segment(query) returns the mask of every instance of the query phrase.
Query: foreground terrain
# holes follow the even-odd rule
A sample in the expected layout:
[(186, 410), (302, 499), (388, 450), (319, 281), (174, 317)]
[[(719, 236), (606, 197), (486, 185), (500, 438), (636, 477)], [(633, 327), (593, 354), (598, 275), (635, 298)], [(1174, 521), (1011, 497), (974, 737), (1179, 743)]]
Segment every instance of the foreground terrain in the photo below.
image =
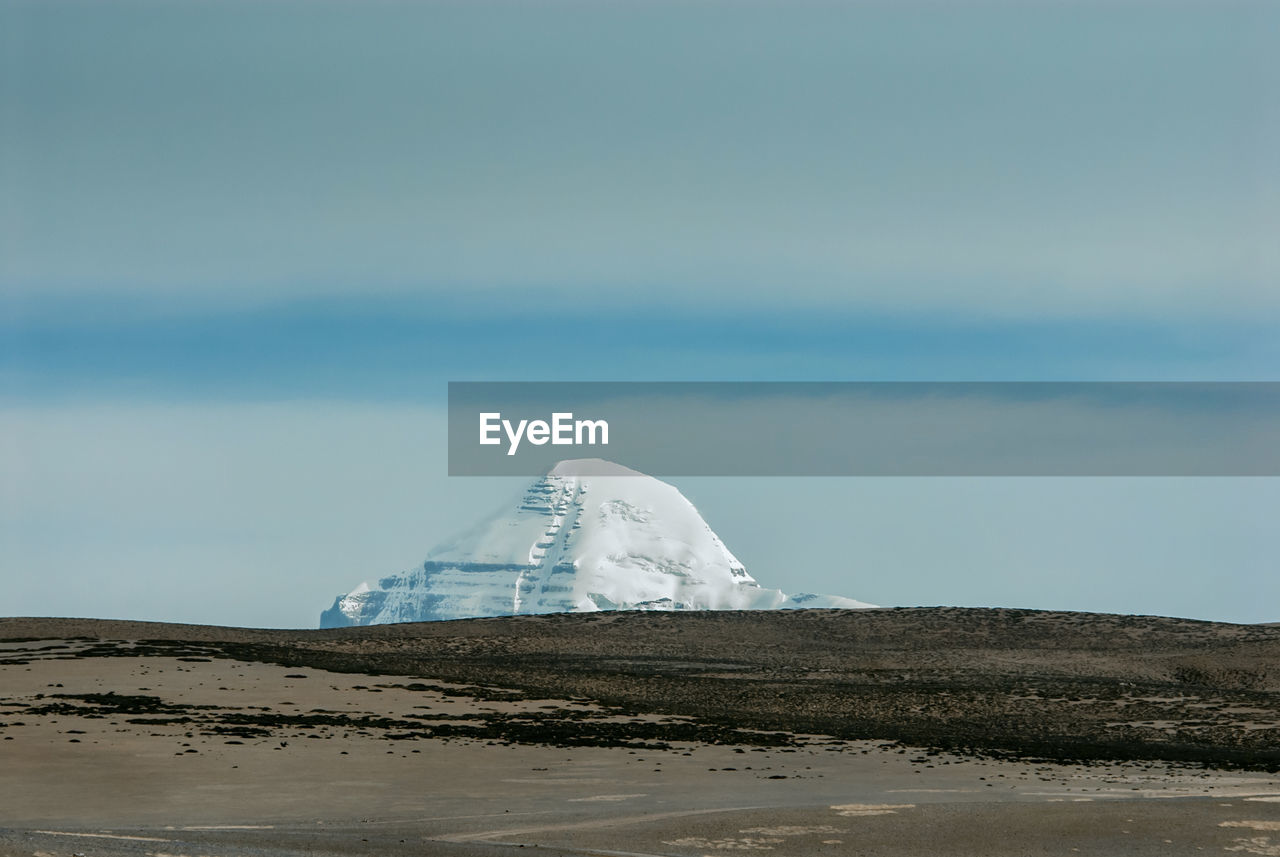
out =
[(575, 614), (313, 631), (281, 631), (67, 619), (0, 619), (0, 855), (497, 854), (528, 845), (552, 854), (693, 855), (745, 851), (785, 854), (1167, 854), (1217, 852), (1280, 854), (1280, 628), (1149, 618), (1002, 610), (916, 609), (860, 611)]

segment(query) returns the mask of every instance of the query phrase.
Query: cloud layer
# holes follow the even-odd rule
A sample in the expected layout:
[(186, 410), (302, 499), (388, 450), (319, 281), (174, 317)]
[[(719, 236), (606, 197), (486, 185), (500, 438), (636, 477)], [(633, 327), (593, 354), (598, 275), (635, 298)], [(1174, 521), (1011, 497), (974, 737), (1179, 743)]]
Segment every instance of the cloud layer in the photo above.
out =
[(1013, 315), (1246, 316), (1279, 310), (1280, 124), (1274, 97), (1280, 72), (1269, 38), (1280, 16), (1274, 4), (986, 4), (484, 3), (408, 4), (6, 4), (0, 14), (10, 38), (0, 97), (0, 156), (6, 190), (0, 212), (0, 289), (13, 300), (111, 295), (199, 306), (371, 293), (537, 305), (566, 301), (603, 308), (646, 301), (692, 305), (796, 306)]

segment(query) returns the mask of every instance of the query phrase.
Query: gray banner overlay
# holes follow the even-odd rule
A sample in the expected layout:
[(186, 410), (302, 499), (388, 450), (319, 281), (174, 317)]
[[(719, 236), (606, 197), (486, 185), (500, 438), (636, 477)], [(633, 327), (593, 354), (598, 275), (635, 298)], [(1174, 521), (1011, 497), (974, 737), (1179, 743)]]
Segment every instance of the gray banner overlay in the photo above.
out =
[(656, 476), (1280, 476), (1280, 383), (897, 383), (455, 382), (449, 384), (449, 475), (540, 475), (560, 460), (601, 458)]

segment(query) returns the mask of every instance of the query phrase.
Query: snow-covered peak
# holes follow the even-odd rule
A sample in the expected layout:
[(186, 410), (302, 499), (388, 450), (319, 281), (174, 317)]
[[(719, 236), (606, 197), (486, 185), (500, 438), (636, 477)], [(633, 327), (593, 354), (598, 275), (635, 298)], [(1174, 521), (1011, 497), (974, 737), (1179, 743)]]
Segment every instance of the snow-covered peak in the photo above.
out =
[(567, 459), (559, 462), (548, 472), (546, 476), (618, 476), (651, 478), (640, 472), (607, 460), (598, 458)]
[(429, 552), (428, 560), (553, 566), (570, 556), (579, 567), (622, 562), (631, 568), (649, 562), (684, 568), (721, 567), (738, 571), (745, 578), (745, 571), (691, 504), (673, 485), (601, 459), (581, 459), (561, 462), (511, 502), (474, 527)]
[(379, 581), (378, 586), (344, 595), (322, 617), (322, 626), (605, 609), (767, 609), (783, 607), (867, 607), (864, 603), (832, 596), (788, 595), (759, 586), (678, 489), (666, 483), (603, 459), (578, 459), (559, 463), (514, 500), (471, 529), (433, 549), (421, 567)]

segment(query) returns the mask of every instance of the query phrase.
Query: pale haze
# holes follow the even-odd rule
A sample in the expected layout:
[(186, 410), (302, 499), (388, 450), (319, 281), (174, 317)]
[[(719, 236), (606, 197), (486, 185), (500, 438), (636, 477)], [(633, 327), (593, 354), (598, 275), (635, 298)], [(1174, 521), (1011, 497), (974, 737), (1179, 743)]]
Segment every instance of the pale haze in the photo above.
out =
[[(0, 11), (0, 614), (118, 617), (268, 626), (314, 626), (318, 612), (361, 580), (400, 572), (520, 491), (520, 480), (446, 477), (444, 394), (448, 380), (1278, 380), (1280, 366), (1280, 68), (1280, 8), (1271, 3), (252, 3), (8, 3)], [(672, 479), (751, 573), (771, 587), (846, 595), (874, 603), (996, 605), (1163, 614), (1247, 622), (1280, 621), (1276, 479)]]

